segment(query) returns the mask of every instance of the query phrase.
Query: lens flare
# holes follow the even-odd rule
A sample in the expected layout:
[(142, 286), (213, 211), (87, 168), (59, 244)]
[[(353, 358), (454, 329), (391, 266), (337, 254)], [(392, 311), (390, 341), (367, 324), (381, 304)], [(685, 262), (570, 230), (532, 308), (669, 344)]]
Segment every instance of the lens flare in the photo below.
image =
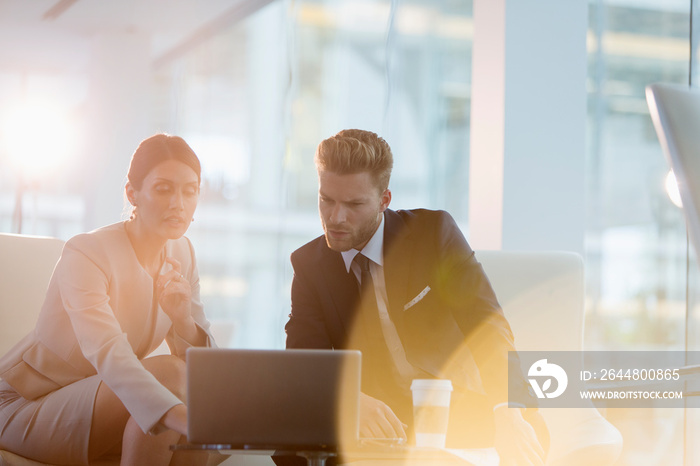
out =
[(12, 165), (27, 179), (38, 179), (52, 174), (65, 163), (73, 148), (75, 140), (75, 134), (73, 125), (67, 113), (57, 106), (46, 103), (28, 103), (7, 112), (4, 116), (0, 130), (2, 146)]
[(678, 184), (674, 173), (671, 169), (666, 176), (665, 181), (665, 187), (667, 194), (674, 205), (682, 209), (682, 202)]

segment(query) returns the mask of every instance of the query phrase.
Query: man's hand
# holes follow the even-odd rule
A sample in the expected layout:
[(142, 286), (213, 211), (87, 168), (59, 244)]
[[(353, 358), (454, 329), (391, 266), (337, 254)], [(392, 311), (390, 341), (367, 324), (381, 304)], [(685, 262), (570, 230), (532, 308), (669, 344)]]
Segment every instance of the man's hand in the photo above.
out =
[(402, 438), (406, 441), (407, 437), (404, 426), (389, 407), (383, 402), (379, 400), (360, 392), (360, 438)]
[(523, 418), (521, 409), (504, 406), (495, 409), (495, 447), (499, 455), (501, 466), (544, 466), (545, 453), (537, 438), (535, 431), (531, 425)]

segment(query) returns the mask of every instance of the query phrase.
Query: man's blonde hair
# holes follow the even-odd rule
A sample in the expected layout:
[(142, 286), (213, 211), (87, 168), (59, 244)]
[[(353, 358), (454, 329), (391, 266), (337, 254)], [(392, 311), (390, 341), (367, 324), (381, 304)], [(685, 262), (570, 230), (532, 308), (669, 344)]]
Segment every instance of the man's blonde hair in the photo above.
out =
[(385, 191), (388, 187), (393, 165), (393, 157), (390, 147), (386, 141), (373, 132), (356, 129), (343, 130), (323, 141), (318, 145), (315, 156), (316, 167), (320, 171), (327, 171), (337, 174), (354, 174), (369, 171), (381, 193)]

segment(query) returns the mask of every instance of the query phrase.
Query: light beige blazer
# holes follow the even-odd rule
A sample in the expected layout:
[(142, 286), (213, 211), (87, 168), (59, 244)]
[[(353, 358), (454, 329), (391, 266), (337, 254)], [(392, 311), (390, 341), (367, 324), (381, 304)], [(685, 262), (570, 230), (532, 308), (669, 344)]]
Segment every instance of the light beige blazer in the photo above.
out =
[[(0, 377), (26, 399), (32, 400), (82, 379), (97, 374), (117, 395), (144, 432), (157, 432), (161, 427), (157, 423), (169, 409), (182, 402), (150, 374), (140, 362), (165, 339), (174, 355), (184, 359), (186, 349), (191, 346), (174, 332), (171, 321), (154, 299), (154, 284), (152, 278), (140, 265), (126, 233), (124, 223), (120, 222), (74, 237), (67, 242), (50, 281), (45, 301), (34, 330), (0, 359)], [(185, 279), (189, 280), (192, 290), (192, 314), (201, 331), (205, 333), (208, 347), (214, 344), (199, 296), (199, 280), (193, 248), (189, 240), (183, 237), (166, 243), (166, 255), (180, 261)]]

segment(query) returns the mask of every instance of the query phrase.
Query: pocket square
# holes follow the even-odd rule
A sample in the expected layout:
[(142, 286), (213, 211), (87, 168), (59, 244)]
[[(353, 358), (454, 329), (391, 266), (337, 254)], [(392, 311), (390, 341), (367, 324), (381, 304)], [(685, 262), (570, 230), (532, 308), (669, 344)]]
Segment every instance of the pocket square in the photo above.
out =
[(408, 303), (404, 305), (404, 311), (408, 310), (410, 308), (416, 304), (424, 298), (431, 289), (430, 286), (426, 286), (420, 293), (409, 302)]

